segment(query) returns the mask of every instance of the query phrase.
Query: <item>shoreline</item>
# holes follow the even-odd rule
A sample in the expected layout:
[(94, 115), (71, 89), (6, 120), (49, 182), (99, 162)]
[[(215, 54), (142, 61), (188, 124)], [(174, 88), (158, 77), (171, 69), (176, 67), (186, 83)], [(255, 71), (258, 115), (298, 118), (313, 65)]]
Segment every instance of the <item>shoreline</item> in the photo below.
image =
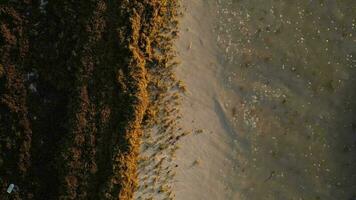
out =
[(356, 158), (355, 86), (356, 82), (354, 36), (355, 26), (352, 9), (353, 2), (283, 1), (188, 0), (90, 1), (23, 1), (4, 2), (0, 7), (0, 199), (76, 199), (165, 200), (288, 199), (355, 199), (356, 175), (354, 169)]

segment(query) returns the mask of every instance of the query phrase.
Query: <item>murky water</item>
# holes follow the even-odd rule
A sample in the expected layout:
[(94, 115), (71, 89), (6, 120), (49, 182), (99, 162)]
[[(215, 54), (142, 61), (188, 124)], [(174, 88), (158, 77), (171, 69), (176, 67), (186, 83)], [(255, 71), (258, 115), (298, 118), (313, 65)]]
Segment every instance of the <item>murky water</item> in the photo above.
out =
[(262, 200), (266, 199), (277, 200), (351, 200), (356, 199), (356, 42), (356, 0), (301, 0), (297, 1), (281, 0), (218, 0), (217, 11), (219, 18), (216, 28), (216, 40), (224, 55), (220, 59), (224, 67), (222, 71), (224, 90), (226, 115), (230, 118), (230, 126), (235, 130), (234, 149), (235, 160), (234, 173), (234, 180), (231, 184), (231, 199)]

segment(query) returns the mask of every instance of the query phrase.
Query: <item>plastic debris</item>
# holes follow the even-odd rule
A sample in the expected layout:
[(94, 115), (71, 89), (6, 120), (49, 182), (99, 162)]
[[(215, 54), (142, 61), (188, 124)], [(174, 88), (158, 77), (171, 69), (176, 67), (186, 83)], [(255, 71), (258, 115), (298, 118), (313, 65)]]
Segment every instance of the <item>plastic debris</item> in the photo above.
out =
[(7, 193), (9, 193), (10, 195), (10, 193), (19, 191), (19, 187), (14, 184), (10, 184), (8, 188), (7, 189)]
[(7, 189), (7, 193), (9, 193), (9, 194), (14, 190), (15, 186), (14, 184), (10, 184), (8, 188)]

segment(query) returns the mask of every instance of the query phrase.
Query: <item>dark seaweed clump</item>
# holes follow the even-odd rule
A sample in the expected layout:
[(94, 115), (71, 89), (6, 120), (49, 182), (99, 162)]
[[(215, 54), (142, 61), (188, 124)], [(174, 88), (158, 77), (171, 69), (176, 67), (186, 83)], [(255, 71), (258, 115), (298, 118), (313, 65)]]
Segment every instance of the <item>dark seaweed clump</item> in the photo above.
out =
[[(132, 199), (133, 193), (137, 186), (137, 163), (143, 120), (149, 118), (147, 110), (153, 102), (148, 85), (154, 84), (171, 70), (167, 66), (172, 57), (171, 40), (176, 33), (177, 0), (147, 0), (127, 1), (82, 0), (78, 1), (64, 0), (58, 1), (50, 0), (45, 4), (35, 0), (19, 0), (0, 4), (0, 199)], [(14, 183), (19, 187), (19, 191), (7, 195), (6, 190), (10, 183)]]

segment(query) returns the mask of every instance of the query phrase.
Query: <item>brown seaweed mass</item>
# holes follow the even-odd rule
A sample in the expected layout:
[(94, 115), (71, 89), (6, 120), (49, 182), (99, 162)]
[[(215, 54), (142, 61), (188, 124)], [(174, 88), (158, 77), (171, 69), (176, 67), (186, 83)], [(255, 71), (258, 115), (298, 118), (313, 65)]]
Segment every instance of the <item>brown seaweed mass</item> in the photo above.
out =
[[(20, 0), (0, 4), (0, 199), (132, 199), (133, 193), (137, 186), (137, 163), (143, 120), (147, 118), (146, 110), (150, 105), (150, 91), (147, 86), (168, 72), (167, 64), (172, 57), (171, 39), (176, 33), (177, 0), (139, 0), (135, 1), (123, 0), (114, 1), (94, 0), (73, 1), (69, 0), (49, 0), (44, 6), (42, 1)], [(16, 193), (7, 194), (6, 190), (11, 182), (20, 187)]]

